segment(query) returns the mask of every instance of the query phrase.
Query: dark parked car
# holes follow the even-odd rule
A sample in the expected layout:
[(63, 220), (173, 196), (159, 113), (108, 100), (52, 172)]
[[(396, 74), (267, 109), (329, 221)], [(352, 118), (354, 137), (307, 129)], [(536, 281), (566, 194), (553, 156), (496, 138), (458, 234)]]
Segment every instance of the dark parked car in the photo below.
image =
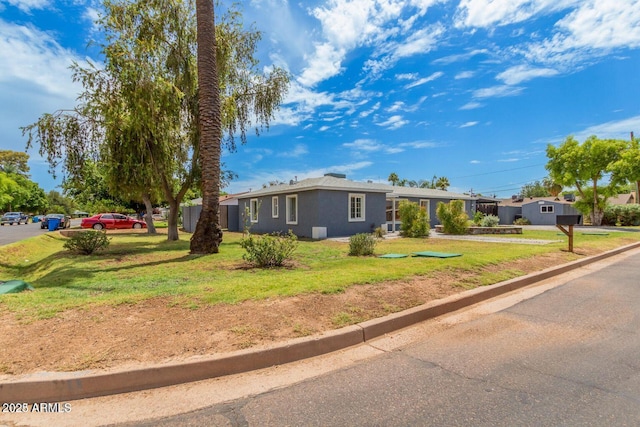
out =
[(88, 218), (83, 218), (81, 224), (81, 228), (92, 228), (96, 230), (109, 229), (129, 229), (133, 228), (135, 229), (146, 228), (146, 223), (137, 219), (120, 214), (114, 213), (106, 213), (104, 214), (98, 214)]
[(67, 215), (61, 214), (48, 214), (42, 218), (41, 223), (41, 229), (48, 229), (49, 225), (49, 219), (54, 218), (59, 220), (60, 222), (57, 229), (65, 229), (70, 227), (71, 217)]
[(27, 224), (28, 220), (28, 216), (21, 212), (8, 212), (1, 216), (0, 225), (4, 225), (7, 224), (12, 225), (16, 222), (19, 226), (22, 223)]

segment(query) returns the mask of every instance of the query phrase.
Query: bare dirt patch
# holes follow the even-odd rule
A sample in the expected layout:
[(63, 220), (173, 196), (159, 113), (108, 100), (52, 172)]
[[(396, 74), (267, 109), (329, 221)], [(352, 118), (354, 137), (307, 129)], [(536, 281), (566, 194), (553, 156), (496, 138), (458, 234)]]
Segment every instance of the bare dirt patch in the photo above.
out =
[[(41, 371), (74, 371), (88, 369), (102, 369), (141, 363), (156, 363), (172, 360), (179, 360), (198, 355), (209, 355), (269, 344), (293, 338), (315, 334), (406, 309), (465, 290), (460, 284), (473, 287), (476, 274), (452, 271), (371, 285), (352, 286), (343, 293), (327, 295), (317, 293), (293, 297), (244, 302), (236, 305), (222, 305), (187, 308), (165, 298), (156, 298), (131, 305), (99, 306), (66, 311), (54, 318), (29, 322), (20, 321), (13, 313), (0, 313), (0, 374), (16, 375)], [(485, 270), (495, 272), (507, 270), (529, 273), (566, 262), (566, 254), (559, 252), (490, 267)]]

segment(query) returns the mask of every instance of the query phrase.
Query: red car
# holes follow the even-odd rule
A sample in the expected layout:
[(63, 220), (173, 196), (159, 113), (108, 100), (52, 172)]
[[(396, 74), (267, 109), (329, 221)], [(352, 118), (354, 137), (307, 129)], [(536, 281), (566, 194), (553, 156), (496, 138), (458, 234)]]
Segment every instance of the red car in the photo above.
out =
[(120, 214), (114, 213), (106, 213), (102, 214), (98, 214), (88, 218), (83, 218), (81, 222), (81, 228), (92, 228), (96, 230), (109, 229), (135, 229), (146, 228), (146, 222)]

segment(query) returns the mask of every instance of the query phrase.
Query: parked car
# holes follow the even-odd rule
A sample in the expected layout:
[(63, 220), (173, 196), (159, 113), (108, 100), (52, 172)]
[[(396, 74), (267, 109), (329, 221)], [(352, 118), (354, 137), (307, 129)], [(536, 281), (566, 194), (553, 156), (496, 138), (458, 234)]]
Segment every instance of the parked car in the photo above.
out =
[(133, 228), (135, 229), (146, 228), (146, 223), (137, 219), (120, 214), (114, 213), (105, 213), (101, 214), (98, 214), (88, 218), (83, 218), (81, 222), (81, 228), (92, 228), (96, 230), (109, 229), (129, 229)]
[(21, 212), (7, 212), (1, 217), (0, 221), (0, 225), (4, 226), (6, 224), (12, 225), (16, 222), (19, 226), (22, 223), (26, 224), (28, 221), (28, 216)]
[(49, 219), (54, 218), (60, 220), (58, 227), (58, 229), (63, 229), (70, 228), (71, 218), (70, 216), (63, 214), (48, 214), (41, 219), (41, 226), (40, 224), (41, 229), (48, 229), (49, 225)]

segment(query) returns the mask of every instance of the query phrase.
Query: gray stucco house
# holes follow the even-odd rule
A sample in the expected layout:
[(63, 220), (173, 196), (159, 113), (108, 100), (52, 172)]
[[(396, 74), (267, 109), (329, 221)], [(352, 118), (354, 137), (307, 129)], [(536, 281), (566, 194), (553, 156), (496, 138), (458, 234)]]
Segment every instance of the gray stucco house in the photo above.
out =
[(398, 230), (400, 224), (398, 212), (399, 203), (404, 199), (418, 203), (428, 211), (432, 227), (438, 224), (436, 213), (437, 202), (441, 201), (447, 203), (452, 200), (463, 200), (468, 214), (472, 217), (475, 210), (475, 198), (467, 195), (438, 190), (395, 186), (370, 182), (358, 182), (346, 179), (344, 174), (327, 174), (322, 177), (308, 179), (272, 186), (238, 196), (239, 229), (229, 231), (241, 231), (247, 224), (254, 233), (286, 232), (290, 230), (298, 236), (319, 239), (372, 232), (375, 228), (380, 227), (387, 231)]
[(573, 205), (574, 201), (571, 199), (565, 200), (552, 197), (538, 197), (536, 198), (513, 198), (510, 200), (504, 200), (499, 207), (499, 212), (500, 222), (504, 224), (512, 224), (515, 219), (520, 217), (528, 219), (532, 225), (555, 225), (557, 215), (580, 215), (580, 213)]

